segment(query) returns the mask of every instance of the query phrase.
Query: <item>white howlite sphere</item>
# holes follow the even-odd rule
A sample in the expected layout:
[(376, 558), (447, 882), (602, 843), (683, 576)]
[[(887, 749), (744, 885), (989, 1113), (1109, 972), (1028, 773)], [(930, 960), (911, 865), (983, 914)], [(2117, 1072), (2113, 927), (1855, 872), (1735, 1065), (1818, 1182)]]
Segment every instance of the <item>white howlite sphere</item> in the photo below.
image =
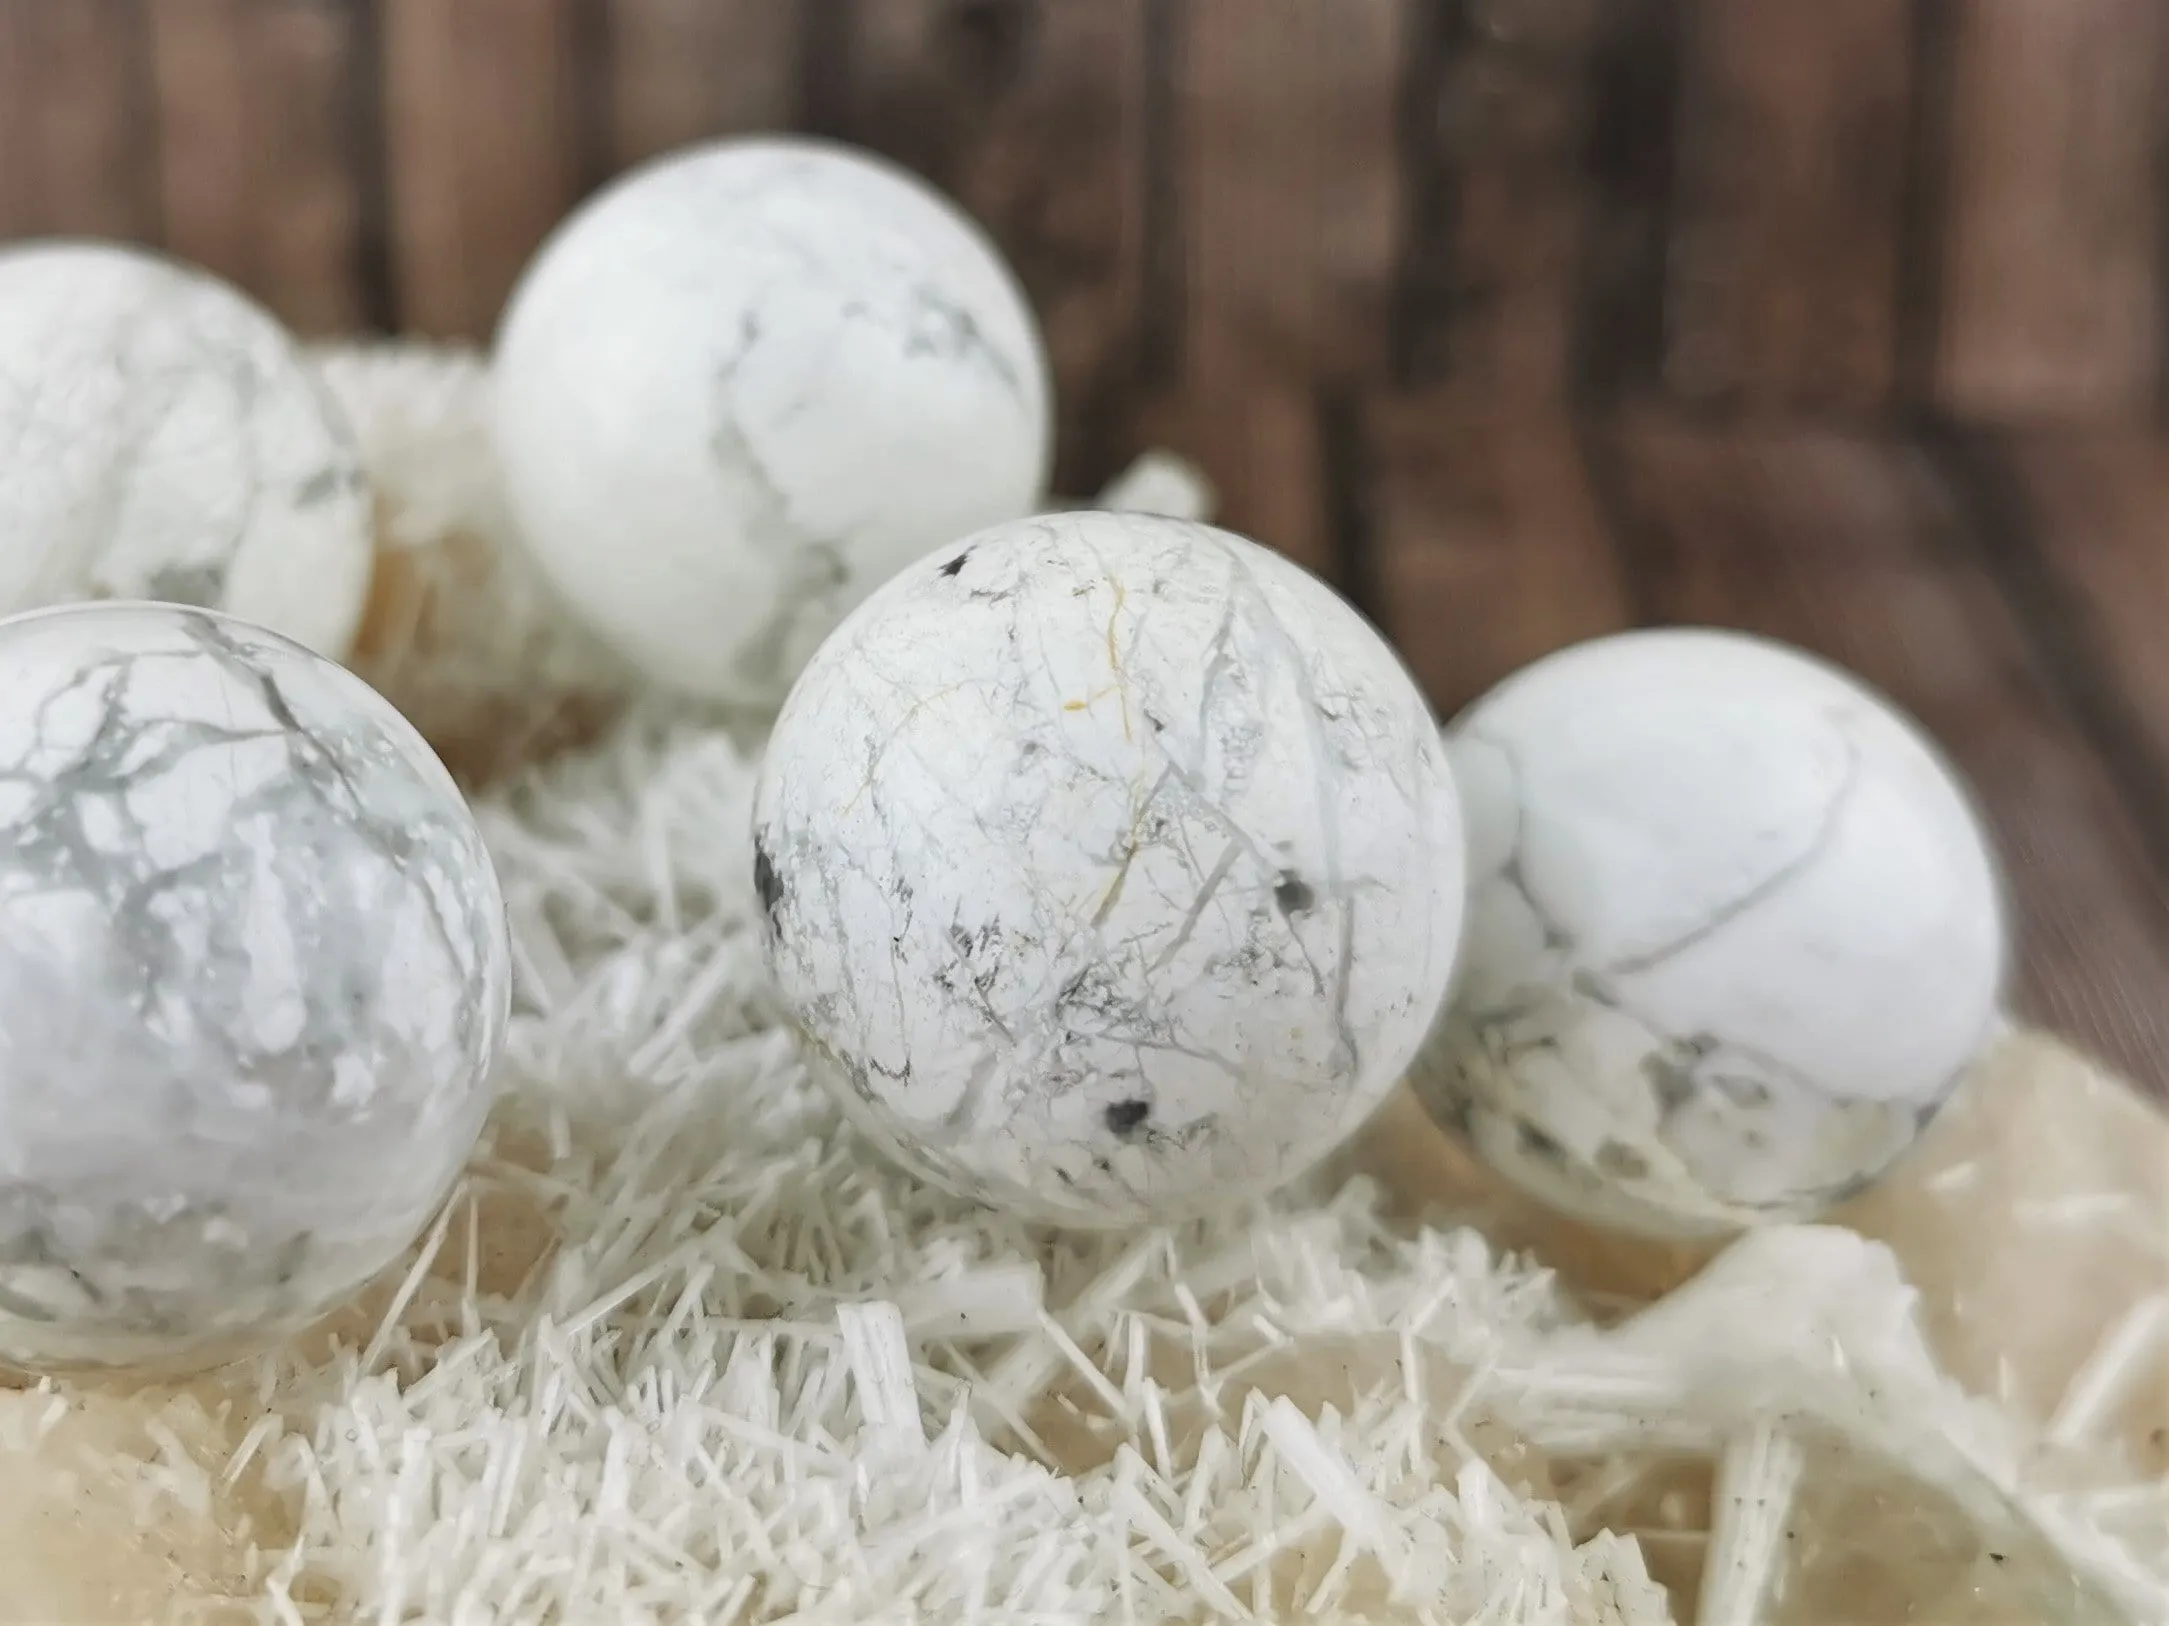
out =
[(215, 277), (137, 250), (96, 243), (51, 242), (0, 251), (0, 591), (0, 615), (85, 599), (149, 599), (219, 609), (273, 629), (330, 658), (344, 658), (363, 614), (373, 567), (372, 507), (354, 445), (331, 403), (306, 372), (293, 341), (272, 317)]
[(726, 141), (675, 154), (625, 177), (575, 214), (549, 239), (515, 291), (494, 354), (496, 426), (510, 499), (536, 561), (574, 612), (654, 681), (718, 702), (771, 707), (841, 616), (899, 569), (941, 543), (1032, 510), (1041, 498), (1050, 452), (1050, 386), (1042, 344), (1025, 298), (986, 237), (947, 200), (887, 162), (811, 139), (766, 138)]
[(0, 1361), (22, 1367), (175, 1369), (212, 1363), (271, 1341), (341, 1303), (403, 1250), (439, 1206), (473, 1147), (490, 1102), (489, 1073), (508, 1017), (509, 957), (502, 899), (479, 833), (450, 777), (407, 723), (352, 674), (271, 633), (209, 611), (114, 603), (51, 610), (0, 622)]
[(1460, 817), (1434, 717), (1394, 653), (1344, 601), (1288, 560), (1209, 526), (1142, 515), (1078, 512), (1001, 525), (916, 563), (849, 618), (815, 656), (781, 712), (756, 792), (754, 876), (767, 911), (769, 964), (812, 1057), (857, 1125), (906, 1165), (961, 1194), (1033, 1219), (1093, 1227), (1175, 1217), (1264, 1192), (1310, 1169), (1358, 1127), (1400, 1078), (1438, 1010), (1455, 953), (1464, 882)]
[(1603, 638), (1538, 661), (1475, 703), (1448, 729), (1453, 765), (1469, 826), (1471, 897), (1457, 991), (1411, 1079), (1432, 1114), (1524, 1190), (1588, 1221), (1648, 1235), (1688, 1236), (1813, 1216), (1872, 1181), (1913, 1143), (1993, 1030), (2007, 955), (2001, 886), (1988, 839), (1966, 792), (1925, 736), (1887, 702), (1844, 672), (1782, 645), (1713, 630), (1665, 630)]

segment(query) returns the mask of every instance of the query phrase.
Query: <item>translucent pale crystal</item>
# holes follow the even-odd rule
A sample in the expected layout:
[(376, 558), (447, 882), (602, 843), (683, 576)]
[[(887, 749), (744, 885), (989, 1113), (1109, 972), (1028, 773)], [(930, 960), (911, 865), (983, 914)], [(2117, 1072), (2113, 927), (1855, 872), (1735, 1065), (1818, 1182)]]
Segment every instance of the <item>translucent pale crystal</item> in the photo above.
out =
[(1622, 1530), (1664, 1521), (1665, 1502), (1691, 1502), (1700, 1484), (1664, 1483), (1651, 1462), (1717, 1458), (1704, 1563), (1692, 1574), (1702, 1626), (1806, 1626), (1984, 1622), (2050, 1626), (2153, 1622), (2161, 1595), (2139, 1563), (2070, 1528), (2038, 1479), (2030, 1441), (2004, 1412), (1963, 1395), (1940, 1374), (1920, 1332), (1913, 1299), (1887, 1249), (1833, 1226), (1761, 1232), (1735, 1245), (1690, 1283), (1611, 1331), (1564, 1337), (1499, 1386), (1509, 1420), (1552, 1455), (1625, 1469), (1626, 1485), (1603, 1500), (1600, 1516)]
[(241, 1600), (257, 1595), (268, 1554), (290, 1535), (276, 1501), (222, 1481), (217, 1472), (234, 1445), (234, 1415), (214, 1396), (167, 1390), (62, 1394), (39, 1388), (0, 1392), (0, 1626), (111, 1626), (116, 1621), (243, 1620)]
[(1848, 1224), (1891, 1245), (1920, 1294), (1928, 1335), (1945, 1368), (1967, 1389), (1995, 1397), (2064, 1446), (2108, 1451), (2149, 1478), (2169, 1474), (2169, 1116), (2066, 1046), (2038, 1034), (2015, 1035), (1984, 1062), (1913, 1157), (1839, 1216)]
[[(1809, 1432), (1771, 1595), (1752, 1626), (1824, 1626), (1828, 1621), (2085, 1622), (2121, 1619), (2100, 1589), (2120, 1577), (2138, 1595), (2169, 1569), (2169, 1494), (2160, 1459), (2169, 1387), (2147, 1309), (2165, 1282), (2161, 1171), (2169, 1166), (2169, 1132), (2153, 1107), (2058, 1043), (2022, 1033), (1994, 1051), (1917, 1153), (1841, 1216), (1890, 1244), (1895, 1269), (1845, 1290), (1860, 1306), (1902, 1309), (1875, 1336), (1917, 1393), (1936, 1394), (1938, 1363), (1964, 1390), (2005, 1403), (1968, 1412), (2005, 1443), (2007, 1483), (1958, 1462), (1941, 1481), (1920, 1476), (1917, 1441)], [(1585, 1226), (1525, 1199), (1444, 1136), (1427, 1136), (1419, 1104), (1396, 1098), (1350, 1151), (1346, 1163), (1381, 1180), (1404, 1215), (1428, 1208), (1474, 1217), (1499, 1245), (1531, 1251), (1611, 1316), (1675, 1295), (1627, 1326), (1649, 1347), (1678, 1351), (1705, 1339), (1743, 1355), (1743, 1339), (1773, 1343), (1760, 1370), (1784, 1370), (1784, 1343), (1812, 1349), (1820, 1334), (1783, 1307), (1808, 1297), (1799, 1270), (1764, 1258), (1776, 1308), (1755, 1308), (1737, 1255), (1698, 1279), (1710, 1249), (1641, 1241)], [(1561, 1499), (1587, 1516), (1643, 1540), (1653, 1572), (1684, 1602), (1703, 1586), (1703, 1546), (1692, 1530), (1712, 1491), (1709, 1455), (1628, 1455), (1559, 1459)], [(2086, 1523), (2108, 1580), (2083, 1581), (2044, 1530)], [(1700, 1385), (1695, 1399), (1706, 1416), (1723, 1416), (1722, 1386)], [(1730, 1305), (1698, 1330), (1696, 1303)], [(1866, 1323), (1839, 1341), (1858, 1362)], [(1774, 1394), (1773, 1410), (1798, 1404), (1798, 1394)]]

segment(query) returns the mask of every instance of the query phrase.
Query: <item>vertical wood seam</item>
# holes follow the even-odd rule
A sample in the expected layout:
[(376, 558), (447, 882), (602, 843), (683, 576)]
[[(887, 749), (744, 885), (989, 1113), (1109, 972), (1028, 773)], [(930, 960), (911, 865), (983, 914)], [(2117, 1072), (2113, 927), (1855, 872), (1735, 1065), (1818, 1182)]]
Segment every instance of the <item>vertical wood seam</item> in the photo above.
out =
[(571, 196), (575, 204), (603, 185), (616, 171), (613, 135), (614, 97), (611, 52), (613, 32), (606, 0), (566, 0), (567, 59), (562, 70), (571, 83), (564, 88), (573, 113)]
[(1376, 472), (1359, 392), (1352, 387), (1322, 391), (1314, 405), (1320, 454), (1320, 500), (1324, 530), (1337, 566), (1337, 588), (1375, 626), (1382, 627), (1383, 597), (1376, 556), (1376, 520), (1372, 506)]
[[(2051, 564), (2035, 500), (1999, 452), (2000, 432), (1966, 429), (1940, 416), (1924, 416), (1909, 437), (1928, 470), (1949, 495), (1964, 536), (1971, 541), (1987, 577), (2003, 601), (2041, 675), (2048, 698), (2103, 765), (2114, 790), (2135, 815), (2149, 857), (2160, 875), (2169, 879), (2169, 766), (2156, 759), (2142, 724), (2115, 679), (2090, 653), (2099, 640), (2090, 610)], [(2169, 941), (2169, 920), (2154, 920), (2156, 933)]]
[(1652, 528), (1629, 496), (1624, 457), (1610, 417), (1588, 403), (1573, 403), (1568, 410), (1569, 427), (1591, 503), (1612, 552), (1633, 626), (1642, 628), (1662, 624), (1652, 584), (1659, 579)]
[(399, 325), (398, 281), (393, 252), (391, 179), (386, 136), (387, 105), (390, 91), (381, 0), (351, 0), (353, 43), (347, 70), (349, 160), (356, 185), (355, 276), (363, 324), (380, 334), (395, 334)]
[(850, 85), (853, 69), (850, 41), (855, 29), (857, 0), (801, 0), (796, 118), (804, 132), (840, 140), (850, 121)]
[[(1610, 37), (1600, 40), (1585, 64), (1591, 109), (1582, 143), (1583, 167), (1596, 205), (1581, 247), (1568, 394), (1576, 402), (1600, 409), (1656, 382), (1665, 325), (1665, 271), (1674, 227), (1680, 82), (1684, 37), (1678, 0), (1612, 0)], [(1647, 203), (1650, 215), (1638, 247), (1648, 262), (1634, 264), (1624, 289), (1606, 271), (1618, 237), (1615, 215), (1630, 188), (1605, 162), (1609, 155), (1630, 153), (1638, 137), (1651, 143), (1645, 164), (1654, 177)], [(1633, 332), (1610, 331), (1631, 324)]]
[(1188, 286), (1186, 216), (1180, 172), (1184, 135), (1179, 90), (1183, 77), (1183, 42), (1188, 33), (1185, 0), (1143, 0), (1142, 157), (1147, 169), (1144, 176), (1138, 349), (1141, 383), (1147, 388), (1172, 388), (1182, 375), (1186, 342)]
[(1948, 195), (1959, 0), (1912, 0), (1910, 94), (1897, 304), (1895, 403), (1900, 410), (1931, 407), (1937, 396), (1949, 203)]
[(1443, 314), (1432, 306), (1441, 298), (1451, 301), (1458, 247), (1455, 217), (1461, 182), (1457, 167), (1444, 160), (1437, 137), (1448, 77), (1469, 36), (1468, 0), (1422, 0), (1415, 10), (1416, 25), (1398, 83), (1397, 154), (1403, 172), (1402, 231), (1389, 306), (1388, 378), (1396, 387), (1409, 388), (1431, 380), (1434, 369), (1427, 364), (1426, 346)]
[(155, 51), (147, 0), (127, 0), (125, 13), (129, 46), (126, 77), (129, 90), (127, 144), (137, 171), (131, 208), (139, 227), (162, 247), (166, 244), (166, 203), (162, 178), (163, 134), (160, 119)]
[[(2156, 211), (2154, 252), (2155, 268), (2155, 299), (2163, 315), (2156, 332), (2155, 378), (2151, 404), (2154, 422), (2169, 421), (2169, 206)], [(2154, 131), (2153, 186), (2157, 198), (2169, 199), (2169, 119), (2158, 120)], [(2164, 30), (2158, 43), (2156, 63), (2157, 94), (2169, 98), (2169, 30)]]

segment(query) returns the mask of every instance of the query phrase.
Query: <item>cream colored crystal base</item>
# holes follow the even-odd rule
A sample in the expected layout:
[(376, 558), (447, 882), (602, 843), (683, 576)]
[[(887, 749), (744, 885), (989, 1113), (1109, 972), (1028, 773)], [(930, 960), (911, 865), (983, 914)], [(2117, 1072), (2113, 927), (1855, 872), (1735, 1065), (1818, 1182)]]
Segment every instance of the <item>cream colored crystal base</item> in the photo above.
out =
[[(2169, 1484), (2162, 1475), (2165, 1121), (2121, 1085), (2039, 1036), (2011, 1038), (1889, 1185), (1832, 1224), (1767, 1231), (1716, 1255), (1640, 1250), (1517, 1205), (1399, 1103), (1318, 1189), (1173, 1232), (1050, 1235), (932, 1192), (869, 1155), (800, 1072), (762, 991), (746, 830), (753, 762), (723, 731), (641, 712), (480, 803), (506, 888), (522, 982), (500, 1114), (483, 1156), (404, 1272), (289, 1349), (186, 1388), (0, 1393), (0, 1622), (100, 1626), (117, 1619), (530, 1621), (1487, 1621), (1499, 1626), (2155, 1625), (2169, 1597)], [(442, 534), (477, 523), (486, 502), (419, 432), (405, 493), (437, 490)], [(394, 535), (426, 530), (394, 496), (384, 519)]]

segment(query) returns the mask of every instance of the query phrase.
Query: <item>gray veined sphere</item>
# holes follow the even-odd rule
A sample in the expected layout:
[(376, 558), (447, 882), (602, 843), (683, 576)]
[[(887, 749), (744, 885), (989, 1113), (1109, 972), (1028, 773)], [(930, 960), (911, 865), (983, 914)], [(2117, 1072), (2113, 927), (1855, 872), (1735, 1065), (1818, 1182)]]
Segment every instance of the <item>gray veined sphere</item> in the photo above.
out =
[(269, 314), (206, 273), (134, 249), (98, 243), (45, 242), (0, 251), (0, 575), (0, 615), (87, 599), (154, 599), (223, 610), (281, 633), (333, 659), (344, 658), (361, 619), (374, 563), (371, 503), (352, 438), (329, 400), (305, 371), (293, 341)]
[(1450, 752), (1470, 831), (1471, 898), (1456, 995), (1411, 1079), (1430, 1111), (1524, 1190), (1582, 1218), (1627, 1231), (1684, 1237), (1815, 1215), (1873, 1180), (1911, 1145), (1993, 1031), (2007, 952), (2000, 883), (1988, 840), (1964, 789), (1917, 727), (1852, 677), (1802, 653), (1757, 639), (1703, 629), (1602, 638), (1536, 662), (1475, 703), (1449, 727)]
[(1401, 1077), (1439, 1007), (1455, 953), (1464, 879), (1460, 816), (1434, 717), (1395, 654), (1344, 601), (1289, 561), (1223, 530), (1140, 515), (1072, 512), (998, 526), (914, 564), (844, 622), (810, 664), (781, 712), (756, 792), (755, 879), (767, 909), (769, 966), (815, 1061), (854, 1122), (906, 1165), (956, 1192), (1029, 1218), (1088, 1227), (1174, 1217), (1257, 1195), (1307, 1171), (1360, 1125)]
[(887, 162), (814, 140), (767, 138), (724, 141), (669, 156), (622, 179), (574, 215), (544, 246), (515, 291), (493, 357), (496, 428), (510, 499), (537, 563), (573, 613), (653, 681), (715, 702), (772, 707), (837, 620), (897, 570), (940, 543), (1035, 509), (1042, 495), (1051, 447), (1048, 367), (1031, 310), (991, 244), (949, 201)]
[(0, 1361), (28, 1368), (182, 1369), (216, 1362), (272, 1341), (344, 1301), (412, 1242), (470, 1154), (490, 1102), (489, 1072), (508, 1017), (509, 957), (501, 896), (479, 833), (451, 779), (410, 727), (355, 676), (277, 636), (210, 611), (113, 603), (51, 610), (0, 622)]

